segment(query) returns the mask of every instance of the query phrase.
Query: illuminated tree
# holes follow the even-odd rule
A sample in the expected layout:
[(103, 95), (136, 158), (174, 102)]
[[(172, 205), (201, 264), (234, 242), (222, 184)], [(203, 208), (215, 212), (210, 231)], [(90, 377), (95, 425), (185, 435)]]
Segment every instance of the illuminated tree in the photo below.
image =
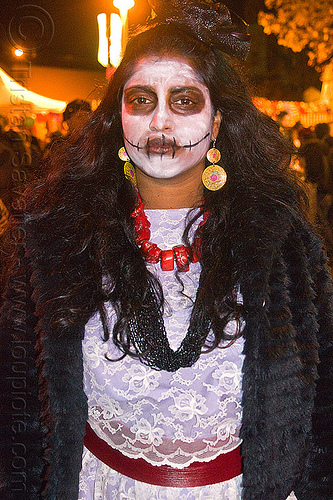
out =
[(295, 52), (299, 52), (305, 49), (309, 59), (308, 64), (320, 71), (328, 64), (333, 56), (333, 5), (332, 0), (265, 0), (265, 5), (271, 12), (259, 12), (258, 17), (258, 23), (263, 26), (265, 34), (273, 34), (277, 36), (279, 44), (290, 48)]

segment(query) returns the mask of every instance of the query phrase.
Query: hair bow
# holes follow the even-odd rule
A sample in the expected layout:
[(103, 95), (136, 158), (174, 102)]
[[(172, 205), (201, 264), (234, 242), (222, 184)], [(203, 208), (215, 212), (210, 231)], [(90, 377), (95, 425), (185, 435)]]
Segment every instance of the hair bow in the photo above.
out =
[(196, 0), (198, 1), (184, 0), (148, 0), (151, 7), (156, 15), (152, 22), (163, 22), (169, 24), (174, 23), (179, 25), (182, 29), (203, 42), (239, 58), (245, 60), (250, 49), (250, 36), (247, 23), (237, 16), (237, 20), (234, 21), (228, 8), (220, 2)]

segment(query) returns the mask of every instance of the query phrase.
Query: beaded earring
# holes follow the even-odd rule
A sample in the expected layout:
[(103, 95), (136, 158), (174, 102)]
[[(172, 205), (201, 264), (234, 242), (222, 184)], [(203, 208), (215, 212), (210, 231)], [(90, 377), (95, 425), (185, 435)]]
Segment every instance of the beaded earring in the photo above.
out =
[(125, 177), (129, 180), (135, 185), (137, 185), (136, 175), (135, 168), (130, 162), (130, 158), (127, 153), (125, 148), (124, 146), (119, 149), (118, 154), (118, 155), (121, 160), (125, 162), (124, 165), (124, 173)]
[(225, 184), (227, 179), (227, 175), (225, 171), (221, 166), (216, 164), (221, 158), (221, 154), (219, 150), (215, 147), (216, 141), (214, 139), (212, 148), (209, 149), (206, 155), (207, 160), (213, 164), (206, 167), (202, 174), (202, 181), (204, 185), (208, 190), (215, 191), (221, 189)]

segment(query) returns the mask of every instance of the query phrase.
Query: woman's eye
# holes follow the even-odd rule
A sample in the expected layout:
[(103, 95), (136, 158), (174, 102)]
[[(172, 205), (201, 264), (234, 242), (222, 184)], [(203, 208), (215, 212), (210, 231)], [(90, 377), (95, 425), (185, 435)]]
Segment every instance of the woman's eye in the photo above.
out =
[(150, 103), (150, 100), (148, 98), (141, 96), (140, 96), (131, 100), (131, 103), (140, 105), (144, 105)]
[(199, 112), (197, 104), (194, 100), (187, 96), (179, 97), (174, 96), (176, 97), (171, 101), (170, 106), (172, 110), (176, 113), (181, 114), (191, 114)]
[(181, 98), (176, 101), (175, 104), (179, 104), (183, 106), (188, 106), (196, 104), (190, 99), (186, 97), (183, 98)]
[(135, 91), (130, 91), (125, 94), (124, 99), (124, 103), (127, 109), (127, 112), (133, 114), (149, 114), (155, 108), (157, 100), (155, 96), (145, 92), (141, 93), (140, 90), (135, 89)]
[(196, 114), (201, 112), (205, 104), (205, 98), (203, 93), (200, 89), (190, 87), (186, 88), (181, 88), (172, 90), (171, 92), (169, 104), (171, 109), (176, 113), (181, 114)]

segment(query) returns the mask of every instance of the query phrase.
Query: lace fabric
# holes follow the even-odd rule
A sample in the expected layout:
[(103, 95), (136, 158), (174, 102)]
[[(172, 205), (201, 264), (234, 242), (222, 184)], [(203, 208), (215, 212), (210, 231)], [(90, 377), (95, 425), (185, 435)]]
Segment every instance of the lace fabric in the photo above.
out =
[[(89, 398), (89, 423), (97, 434), (112, 446), (128, 456), (135, 458), (141, 457), (154, 465), (170, 465), (174, 467), (184, 467), (195, 461), (210, 461), (222, 452), (230, 451), (239, 445), (238, 431), (240, 427), (241, 413), (239, 389), (241, 381), (241, 341), (231, 347), (235, 359), (231, 360), (227, 350), (217, 350), (200, 358), (191, 368), (184, 368), (172, 373), (157, 371), (143, 365), (138, 361), (128, 357), (116, 363), (106, 361), (107, 365), (103, 367), (98, 376), (86, 377), (86, 382), (92, 389)], [(101, 368), (99, 361), (105, 351), (100, 350), (100, 356), (96, 355), (99, 349), (94, 341), (87, 341), (87, 348), (94, 353), (91, 357), (91, 365), (97, 369)], [(112, 355), (109, 349), (108, 356)]]
[[(97, 435), (124, 454), (133, 458), (142, 458), (154, 465), (169, 465), (180, 468), (185, 467), (195, 461), (211, 461), (220, 454), (233, 450), (240, 444), (239, 431), (241, 423), (241, 381), (243, 340), (239, 339), (227, 349), (216, 349), (210, 353), (202, 354), (199, 359), (192, 367), (179, 369), (175, 372), (157, 371), (128, 356), (119, 361), (113, 362), (105, 358), (117, 359), (120, 353), (111, 340), (103, 343), (101, 322), (98, 313), (87, 323), (85, 339), (83, 343), (84, 363), (84, 381), (89, 407), (89, 423)], [(147, 264), (160, 280), (164, 291), (165, 303), (164, 323), (170, 345), (175, 351), (186, 333), (200, 275), (200, 263), (190, 265), (190, 271), (181, 274), (182, 286), (178, 281), (174, 271), (166, 272), (161, 270), (158, 264)], [(151, 223), (152, 240), (164, 250), (180, 243), (188, 209), (175, 210), (146, 210), (147, 215)], [(86, 475), (92, 466), (104, 476), (114, 474), (103, 470), (105, 465), (92, 463), (96, 461), (89, 451), (85, 451), (87, 464), (81, 475), (82, 488), (88, 488)], [(111, 329), (116, 314), (108, 303), (106, 309)], [(231, 321), (228, 326), (231, 332), (237, 325)], [(114, 498), (109, 496), (92, 498)], [(230, 495), (231, 500), (239, 497)], [(234, 482), (233, 489), (237, 490)], [(168, 498), (163, 496), (155, 498)]]

